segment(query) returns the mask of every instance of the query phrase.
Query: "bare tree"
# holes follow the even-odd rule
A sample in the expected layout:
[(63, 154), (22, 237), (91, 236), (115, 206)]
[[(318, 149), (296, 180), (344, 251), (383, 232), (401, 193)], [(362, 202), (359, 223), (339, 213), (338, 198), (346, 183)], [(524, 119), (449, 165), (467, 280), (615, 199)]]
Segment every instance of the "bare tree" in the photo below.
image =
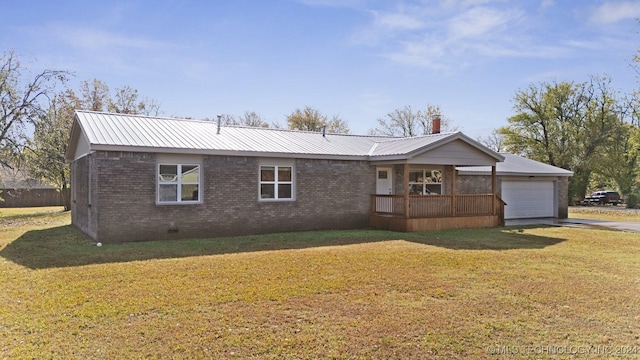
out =
[(114, 99), (109, 100), (108, 109), (111, 113), (112, 112), (124, 114), (138, 114), (140, 110), (138, 99), (138, 91), (128, 86), (124, 86), (124, 87), (116, 89)]
[(107, 110), (108, 105), (110, 102), (110, 93), (107, 84), (97, 79), (94, 79), (90, 82), (86, 80), (82, 82), (80, 87), (81, 99), (81, 106), (83, 110), (98, 111), (103, 111)]
[(255, 127), (269, 127), (269, 124), (259, 115), (256, 112), (252, 111), (246, 111), (239, 119), (239, 123), (244, 126)]
[(160, 105), (155, 99), (150, 99), (146, 97), (139, 101), (138, 91), (129, 86), (125, 86), (117, 89), (113, 98), (111, 97), (109, 88), (107, 84), (96, 78), (91, 81), (83, 81), (80, 88), (81, 98), (81, 108), (85, 110), (96, 111), (107, 111), (125, 114), (140, 114), (150, 116), (157, 116), (161, 114)]
[(22, 69), (19, 61), (12, 50), (0, 57), (0, 165), (9, 167), (9, 158), (21, 152), (27, 139), (26, 129), (30, 125), (35, 125), (45, 112), (48, 98), (55, 90), (55, 85), (66, 82), (68, 76), (68, 72), (55, 70), (45, 70), (35, 75), (32, 79), (25, 81), (21, 73)]
[[(370, 133), (380, 135), (410, 137), (431, 134), (432, 132), (432, 118), (436, 115), (442, 115), (439, 106), (435, 105), (427, 105), (426, 111), (416, 110), (411, 106), (408, 105), (401, 108), (398, 108), (387, 114), (385, 118), (377, 119), (379, 127), (370, 131)], [(453, 129), (449, 120), (441, 117), (441, 128), (450, 131)]]
[(39, 122), (35, 129), (33, 137), (24, 153), (27, 163), (26, 167), (31, 176), (39, 180), (55, 185), (63, 196), (65, 210), (70, 210), (71, 205), (70, 192), (70, 172), (69, 165), (65, 160), (65, 155), (68, 145), (68, 141), (74, 117), (75, 109), (79, 108), (81, 101), (72, 90), (68, 89), (64, 92), (54, 96), (47, 112)]
[(502, 134), (498, 133), (498, 131), (494, 129), (490, 135), (483, 137), (481, 136), (477, 138), (477, 141), (491, 149), (497, 152), (501, 152), (505, 151), (504, 138)]
[(138, 104), (138, 109), (139, 113), (148, 116), (160, 116), (162, 112), (160, 111), (161, 106), (159, 102), (154, 99), (150, 99), (146, 97)]

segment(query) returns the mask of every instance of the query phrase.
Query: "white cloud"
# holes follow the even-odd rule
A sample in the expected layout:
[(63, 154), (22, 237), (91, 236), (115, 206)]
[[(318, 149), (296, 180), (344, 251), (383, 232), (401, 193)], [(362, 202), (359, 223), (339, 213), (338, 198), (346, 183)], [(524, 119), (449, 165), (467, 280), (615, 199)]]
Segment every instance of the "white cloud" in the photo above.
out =
[(310, 6), (340, 7), (353, 8), (359, 7), (364, 4), (365, 0), (295, 0), (298, 2), (305, 5)]
[(418, 17), (414, 15), (409, 15), (401, 13), (381, 13), (376, 11), (374, 14), (376, 24), (379, 26), (390, 29), (411, 30), (419, 29), (425, 26), (424, 22)]
[(479, 55), (488, 57), (505, 56), (515, 56), (536, 54), (535, 49), (531, 48), (522, 49), (520, 39), (509, 30), (517, 27), (524, 17), (523, 11), (506, 7), (475, 6), (479, 3), (485, 3), (485, 0), (476, 1), (449, 2), (445, 5), (454, 9), (438, 8), (434, 7), (418, 8), (381, 14), (375, 13), (374, 22), (370, 25), (367, 44), (386, 48), (383, 52), (385, 57), (395, 62), (407, 65), (432, 68), (439, 71), (448, 71), (465, 67), (471, 64), (473, 57)]
[(491, 32), (503, 30), (511, 23), (518, 20), (522, 14), (518, 11), (508, 11), (494, 9), (483, 7), (475, 7), (451, 19), (449, 23), (449, 28), (452, 37), (476, 38)]
[(640, 17), (640, 2), (636, 1), (633, 2), (629, 1), (620, 1), (618, 2), (605, 2), (593, 11), (590, 17), (590, 22), (597, 24), (608, 24), (617, 22), (623, 20), (636, 18)]
[[(430, 0), (405, 0), (395, 2), (385, 8), (369, 6), (365, 11), (371, 15), (370, 21), (359, 28), (352, 39), (357, 45), (373, 47), (377, 53), (395, 63), (411, 66), (430, 68), (437, 71), (454, 72), (479, 62), (497, 58), (557, 59), (569, 58), (585, 51), (599, 51), (604, 43), (613, 44), (612, 39), (620, 39), (614, 34), (599, 34), (595, 37), (583, 34), (571, 22), (572, 18), (557, 24), (557, 12), (571, 13), (580, 10), (580, 4), (559, 3), (555, 0), (540, 0), (533, 4), (495, 0), (443, 0), (438, 2)], [(640, 2), (606, 2), (594, 12), (603, 21), (609, 22), (632, 17), (640, 17)], [(549, 17), (549, 12), (554, 12), (555, 16)], [(588, 15), (580, 18), (590, 19)]]
[(547, 9), (553, 7), (555, 4), (555, 0), (542, 0), (541, 3), (540, 8), (543, 9)]
[(168, 45), (161, 42), (140, 37), (127, 36), (92, 28), (77, 28), (62, 26), (54, 26), (43, 30), (74, 48), (95, 51), (101, 50), (132, 49), (146, 50), (153, 49), (159, 49)]

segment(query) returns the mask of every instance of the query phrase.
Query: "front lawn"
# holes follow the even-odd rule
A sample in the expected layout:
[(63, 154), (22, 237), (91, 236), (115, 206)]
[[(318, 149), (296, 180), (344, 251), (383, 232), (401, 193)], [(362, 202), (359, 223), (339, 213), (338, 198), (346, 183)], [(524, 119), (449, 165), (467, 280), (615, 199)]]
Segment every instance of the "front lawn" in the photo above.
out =
[(98, 246), (69, 225), (69, 213), (47, 212), (35, 215), (12, 215), (4, 210), (0, 216), (0, 358), (222, 358), (453, 359), (551, 358), (589, 358), (609, 358), (614, 351), (633, 359), (640, 349), (640, 234), (575, 228), (537, 227), (426, 232), (410, 234), (373, 231), (312, 232), (231, 238)]

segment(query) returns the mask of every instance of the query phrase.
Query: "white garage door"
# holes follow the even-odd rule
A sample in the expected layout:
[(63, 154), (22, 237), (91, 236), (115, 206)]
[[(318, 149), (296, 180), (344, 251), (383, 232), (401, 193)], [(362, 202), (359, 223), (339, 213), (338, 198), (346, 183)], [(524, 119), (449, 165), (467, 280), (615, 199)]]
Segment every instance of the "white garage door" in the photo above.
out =
[(554, 217), (554, 181), (502, 181), (502, 199), (506, 202), (505, 211), (505, 219), (529, 218), (542, 217)]

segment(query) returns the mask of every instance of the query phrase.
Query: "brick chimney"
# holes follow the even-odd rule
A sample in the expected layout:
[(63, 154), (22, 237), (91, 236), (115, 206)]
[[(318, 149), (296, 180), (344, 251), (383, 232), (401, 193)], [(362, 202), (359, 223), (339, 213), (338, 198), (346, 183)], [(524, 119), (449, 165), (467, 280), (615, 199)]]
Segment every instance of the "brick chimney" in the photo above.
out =
[(432, 117), (432, 134), (439, 134), (441, 130), (441, 119), (439, 114), (434, 114)]

